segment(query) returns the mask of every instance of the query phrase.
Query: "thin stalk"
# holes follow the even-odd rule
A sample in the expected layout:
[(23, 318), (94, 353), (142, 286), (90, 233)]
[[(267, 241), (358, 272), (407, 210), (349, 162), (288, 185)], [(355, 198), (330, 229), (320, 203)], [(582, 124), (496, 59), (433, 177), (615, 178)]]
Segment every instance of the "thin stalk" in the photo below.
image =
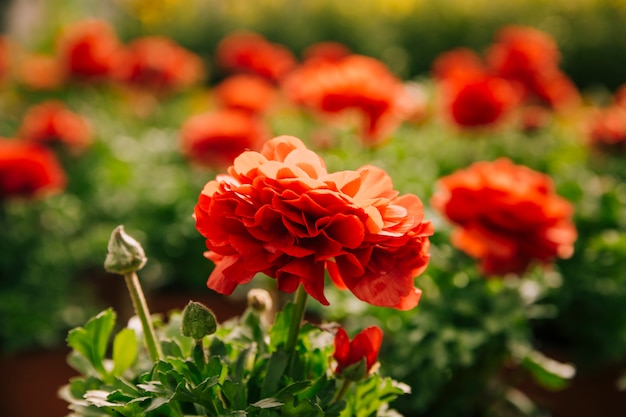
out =
[(136, 313), (140, 320), (142, 325), (144, 336), (144, 340), (152, 361), (156, 362), (160, 360), (162, 356), (160, 345), (157, 341), (154, 328), (148, 308), (147, 303), (136, 273), (135, 272), (132, 272), (124, 274), (125, 281), (129, 291)]
[(297, 289), (294, 301), (295, 306), (289, 327), (289, 331), (286, 342), (285, 348), (287, 353), (291, 355), (295, 348), (297, 341), (306, 306), (308, 295), (301, 284)]
[(331, 403), (335, 403), (342, 400), (344, 398), (348, 391), (353, 381), (348, 379), (344, 379), (340, 388), (335, 394), (335, 395)]

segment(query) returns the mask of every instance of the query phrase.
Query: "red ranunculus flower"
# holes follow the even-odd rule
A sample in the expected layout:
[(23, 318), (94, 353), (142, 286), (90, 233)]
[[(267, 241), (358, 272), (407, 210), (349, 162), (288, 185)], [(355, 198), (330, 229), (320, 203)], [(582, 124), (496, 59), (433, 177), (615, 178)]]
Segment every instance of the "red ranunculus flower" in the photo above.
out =
[(271, 107), (277, 100), (277, 91), (275, 86), (270, 82), (264, 78), (258, 76), (246, 74), (237, 74), (229, 77), (215, 87), (214, 92), (216, 99), (220, 106), (227, 108), (237, 109), (255, 114), (259, 114), (263, 113)]
[(260, 152), (245, 152), (236, 158), (227, 175), (221, 175), (205, 185), (195, 209), (196, 227), (205, 238), (208, 249), (207, 257), (215, 262), (216, 266), (208, 281), (208, 287), (228, 295), (239, 285), (250, 281), (256, 273), (261, 272), (276, 279), (280, 290), (293, 293), (301, 283), (306, 292), (323, 304), (329, 304), (324, 295), (325, 273), (327, 267), (336, 285), (351, 291), (360, 299), (374, 305), (406, 309), (414, 307), (419, 301), (420, 291), (414, 287), (414, 278), (425, 269), (428, 262), (429, 236), (433, 233), (431, 223), (423, 219), (423, 205), (415, 195), (398, 196), (388, 175), (380, 169), (370, 166), (354, 171), (328, 173), (322, 160), (298, 139), (290, 136), (281, 136), (266, 142)]
[(46, 148), (36, 144), (16, 140), (0, 139), (0, 200), (13, 197), (35, 198), (47, 193), (60, 191), (66, 186), (66, 177), (64, 172), (53, 152)]
[(257, 33), (241, 31), (232, 33), (221, 40), (218, 45), (216, 52), (218, 65), (227, 71), (252, 73), (266, 78), (275, 82), (282, 80), (295, 66), (297, 62), (292, 52), (284, 46), (270, 42)]
[(63, 84), (65, 76), (64, 69), (60, 61), (57, 57), (43, 54), (30, 53), (20, 59), (17, 71), (17, 77), (20, 82), (27, 87), (34, 90), (52, 90), (58, 88)]
[(337, 114), (352, 110), (361, 115), (363, 123), (362, 132), (364, 141), (368, 144), (376, 144), (396, 128), (398, 124), (413, 115), (414, 107), (422, 103), (413, 103), (411, 95), (405, 90), (405, 86), (391, 73), (383, 63), (373, 58), (359, 55), (351, 55), (335, 61), (314, 59), (295, 70), (286, 78), (283, 87), (288, 98), (297, 104), (322, 114)]
[(332, 41), (325, 41), (316, 43), (306, 48), (303, 52), (303, 57), (306, 62), (309, 62), (313, 60), (318, 60), (334, 62), (342, 60), (353, 53), (351, 51), (348, 47), (341, 43)]
[(181, 144), (182, 152), (192, 161), (208, 167), (219, 167), (228, 166), (242, 152), (249, 149), (259, 149), (261, 145), (269, 136), (266, 127), (260, 119), (253, 115), (242, 111), (231, 109), (222, 109), (191, 116), (181, 127)]
[(443, 87), (442, 94), (445, 106), (453, 122), (459, 126), (467, 128), (492, 126), (505, 118), (518, 102), (519, 98), (518, 92), (507, 80), (497, 77), (486, 75), (481, 77), (471, 78), (459, 78)]
[(615, 105), (609, 107), (595, 110), (591, 112), (586, 121), (586, 135), (590, 145), (600, 150), (610, 152), (615, 151), (622, 152), (626, 151), (626, 108)]
[(557, 109), (566, 108), (578, 104), (580, 99), (578, 90), (574, 84), (558, 67), (560, 55), (556, 42), (546, 33), (531, 27), (512, 25), (501, 28), (496, 37), (496, 41), (488, 50), (486, 56), (487, 65), (493, 73), (499, 76), (518, 83), (522, 86), (526, 100), (537, 99)]
[(550, 177), (526, 167), (515, 165), (508, 159), (500, 159), (494, 162), (478, 162), (469, 167), (442, 178), (439, 182), (439, 188), (431, 200), (432, 206), (456, 226), (452, 235), (452, 242), (457, 248), (478, 259), (484, 274), (522, 273), (534, 261), (548, 263), (556, 257), (566, 258), (572, 254), (577, 232), (572, 221), (573, 207), (569, 202), (555, 194)]
[[(366, 376), (371, 370), (377, 359), (381, 345), (383, 336), (382, 330), (375, 326), (371, 326), (358, 333), (351, 342), (346, 332), (342, 327), (339, 327), (334, 342), (335, 350), (333, 356), (337, 363), (335, 370), (336, 374), (348, 377), (356, 376), (356, 379)], [(347, 375), (351, 372), (344, 372), (350, 367), (358, 364), (364, 360), (365, 362), (362, 375), (358, 375), (360, 370), (354, 370), (356, 375)]]
[(58, 142), (63, 143), (76, 150), (81, 150), (90, 144), (92, 134), (90, 125), (83, 117), (67, 108), (62, 102), (56, 101), (47, 101), (30, 108), (23, 118), (22, 124), (19, 130), (19, 137), (23, 139), (44, 144), (54, 142)]
[(59, 57), (68, 75), (86, 80), (96, 80), (108, 79), (111, 75), (119, 60), (122, 47), (112, 26), (106, 21), (94, 19), (87, 19), (73, 24), (65, 29), (59, 42)]
[(181, 90), (189, 87), (201, 80), (205, 71), (203, 63), (197, 55), (186, 49), (167, 37), (157, 36), (149, 36), (133, 40), (127, 47), (116, 70), (116, 77), (131, 85), (150, 90), (164, 93)]
[(487, 69), (480, 56), (475, 52), (468, 48), (457, 48), (452, 50), (444, 52), (437, 56), (432, 67), (432, 75), (438, 81), (445, 81), (445, 82), (465, 79), (469, 78), (473, 79), (481, 77), (487, 74)]

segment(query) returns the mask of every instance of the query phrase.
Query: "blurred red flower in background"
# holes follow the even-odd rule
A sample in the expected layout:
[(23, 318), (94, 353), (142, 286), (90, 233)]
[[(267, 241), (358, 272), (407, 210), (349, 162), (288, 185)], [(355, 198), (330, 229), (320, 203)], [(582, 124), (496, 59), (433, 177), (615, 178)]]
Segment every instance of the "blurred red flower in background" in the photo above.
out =
[(4, 82), (8, 78), (10, 74), (11, 60), (12, 62), (11, 46), (9, 41), (5, 36), (0, 36), (0, 84)]
[(65, 27), (60, 38), (58, 48), (59, 57), (66, 72), (70, 77), (88, 81), (109, 79), (118, 63), (122, 51), (122, 47), (111, 24), (103, 20), (93, 19), (86, 19)]
[(64, 144), (75, 150), (81, 150), (91, 144), (92, 138), (92, 131), (89, 123), (80, 115), (68, 109), (62, 102), (51, 100), (31, 107), (24, 116), (20, 127), (18, 136), (23, 139), (43, 144), (58, 143)]
[(476, 52), (468, 48), (458, 48), (441, 53), (435, 59), (433, 63), (431, 73), (435, 80), (446, 82), (454, 82), (458, 80), (471, 79), (479, 78), (485, 76), (488, 72), (482, 59)]
[(346, 46), (340, 42), (328, 41), (319, 42), (309, 46), (303, 52), (302, 56), (307, 63), (316, 60), (336, 62), (341, 60), (352, 54), (351, 50)]
[(493, 76), (485, 75), (477, 78), (458, 78), (453, 82), (448, 84), (446, 88), (442, 89), (443, 103), (452, 120), (458, 125), (464, 127), (479, 127), (490, 126), (502, 121), (519, 102), (519, 94), (507, 80)]
[(220, 175), (205, 185), (195, 209), (196, 227), (205, 238), (209, 252), (205, 255), (217, 264), (208, 281), (209, 287), (223, 294), (230, 294), (239, 285), (250, 281), (259, 271), (277, 280), (278, 289), (293, 293), (301, 283), (307, 293), (324, 305), (329, 305), (324, 293), (325, 278), (324, 269), (328, 269), (336, 285), (348, 289), (360, 299), (374, 305), (406, 309), (416, 306), (421, 293), (414, 285), (414, 278), (426, 268), (428, 261), (429, 236), (433, 233), (431, 223), (423, 219), (423, 205), (415, 195), (398, 196), (389, 177), (380, 168), (364, 167), (357, 171), (327, 172), (322, 160), (298, 139), (290, 136), (281, 136), (266, 142), (260, 152), (245, 152), (236, 158), (227, 175)]
[(218, 103), (221, 107), (241, 110), (254, 114), (261, 114), (268, 110), (277, 100), (277, 91), (275, 86), (266, 79), (259, 76), (248, 74), (235, 74), (224, 80), (214, 88), (213, 92)]
[(585, 120), (585, 133), (588, 140), (589, 144), (599, 150), (611, 152), (614, 151), (622, 152), (626, 151), (626, 108), (616, 105), (604, 108), (593, 109)]
[(579, 103), (579, 94), (577, 89), (571, 81), (559, 68), (560, 55), (557, 44), (549, 34), (531, 27), (515, 25), (510, 25), (502, 28), (496, 35), (496, 40), (487, 51), (486, 56), (487, 65), (492, 72), (497, 75), (520, 84), (527, 98), (535, 98), (557, 109), (573, 105)]
[(486, 274), (523, 273), (534, 261), (548, 263), (556, 257), (565, 258), (572, 254), (577, 232), (572, 221), (573, 207), (569, 202), (555, 194), (550, 177), (524, 166), (514, 165), (509, 159), (500, 159), (493, 162), (479, 162), (440, 179), (438, 189), (432, 198), (432, 206), (455, 225), (452, 236), (453, 245), (480, 261), (481, 270)]
[(62, 191), (66, 184), (66, 176), (53, 152), (46, 148), (37, 144), (16, 140), (0, 138), (0, 199), (20, 197), (25, 198), (37, 198), (49, 193)]
[(283, 85), (286, 96), (295, 103), (321, 114), (331, 115), (344, 114), (351, 110), (357, 112), (362, 120), (361, 133), (366, 144), (375, 144), (381, 141), (403, 121), (413, 116), (414, 111), (423, 103), (415, 103), (401, 81), (393, 75), (383, 63), (373, 58), (359, 55), (350, 55), (338, 60), (316, 59), (306, 62), (287, 77)]
[(16, 75), (19, 81), (28, 88), (35, 90), (52, 90), (60, 87), (65, 80), (65, 71), (60, 60), (56, 57), (43, 54), (29, 53), (22, 57), (19, 62)]
[[(372, 326), (365, 329), (355, 336), (351, 342), (344, 328), (339, 327), (334, 341), (334, 349), (333, 357), (337, 363), (335, 374), (342, 375), (349, 379), (357, 380), (367, 375), (371, 370), (377, 359), (382, 342), (383, 334), (382, 330), (376, 326)], [(361, 369), (350, 369), (350, 367), (355, 367)]]
[(241, 31), (232, 33), (222, 39), (217, 46), (216, 53), (216, 58), (219, 66), (226, 71), (250, 73), (264, 77), (272, 81), (277, 82), (284, 78), (297, 64), (296, 58), (290, 50), (281, 45), (270, 42), (257, 33)]
[(207, 167), (223, 167), (232, 164), (233, 160), (243, 151), (259, 149), (262, 143), (270, 137), (265, 125), (259, 118), (246, 112), (232, 109), (221, 109), (192, 116), (185, 121), (181, 129), (181, 148), (184, 155), (192, 161)]
[(206, 75), (204, 65), (199, 56), (181, 46), (169, 38), (161, 36), (149, 36), (136, 39), (129, 43), (121, 57), (120, 61), (116, 68), (115, 77), (130, 85), (149, 90), (164, 93), (181, 90), (190, 87), (202, 79)]

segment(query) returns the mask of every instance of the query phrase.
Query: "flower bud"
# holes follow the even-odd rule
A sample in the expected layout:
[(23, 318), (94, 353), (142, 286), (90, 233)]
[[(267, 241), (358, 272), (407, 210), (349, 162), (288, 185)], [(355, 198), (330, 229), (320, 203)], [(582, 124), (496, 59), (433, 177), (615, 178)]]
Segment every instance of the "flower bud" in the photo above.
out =
[(125, 233), (122, 224), (114, 229), (108, 243), (108, 252), (104, 263), (104, 267), (106, 271), (123, 275), (128, 273), (135, 272), (143, 267), (147, 261), (144, 250), (139, 242)]
[(272, 307), (272, 299), (268, 291), (261, 289), (251, 289), (247, 295), (247, 302), (249, 307), (253, 310), (259, 313), (262, 313), (271, 309)]
[(196, 340), (200, 340), (205, 336), (215, 333), (217, 329), (217, 324), (215, 316), (209, 308), (198, 302), (190, 301), (183, 311), (182, 320), (182, 334), (185, 336), (190, 337)]

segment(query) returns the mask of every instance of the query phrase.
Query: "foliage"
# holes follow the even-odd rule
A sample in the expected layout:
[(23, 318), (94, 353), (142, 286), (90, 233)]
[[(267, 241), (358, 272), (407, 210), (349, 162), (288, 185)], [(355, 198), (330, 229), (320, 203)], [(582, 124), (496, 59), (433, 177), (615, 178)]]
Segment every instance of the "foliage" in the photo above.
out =
[[(346, 416), (395, 415), (386, 405), (395, 397), (406, 393), (408, 387), (375, 373), (358, 383), (342, 402), (333, 398), (339, 382), (330, 370), (333, 337), (329, 332), (312, 325), (304, 325), (299, 333), (296, 355), (290, 355), (283, 349), (289, 323), (287, 316), (294, 310), (292, 303), (284, 308), (270, 329), (261, 313), (250, 308), (239, 318), (223, 323), (214, 335), (207, 336), (199, 343), (181, 333), (182, 314), (173, 310), (165, 321), (156, 321), (156, 331), (165, 356), (156, 363), (150, 362), (133, 327), (126, 327), (114, 334), (116, 315), (110, 308), (69, 333), (68, 342), (74, 351), (68, 360), (82, 376), (73, 378), (61, 393), (76, 413), (87, 416), (131, 415), (162, 416), (204, 415), (209, 416)], [(107, 346), (112, 336), (112, 357), (107, 357)]]

